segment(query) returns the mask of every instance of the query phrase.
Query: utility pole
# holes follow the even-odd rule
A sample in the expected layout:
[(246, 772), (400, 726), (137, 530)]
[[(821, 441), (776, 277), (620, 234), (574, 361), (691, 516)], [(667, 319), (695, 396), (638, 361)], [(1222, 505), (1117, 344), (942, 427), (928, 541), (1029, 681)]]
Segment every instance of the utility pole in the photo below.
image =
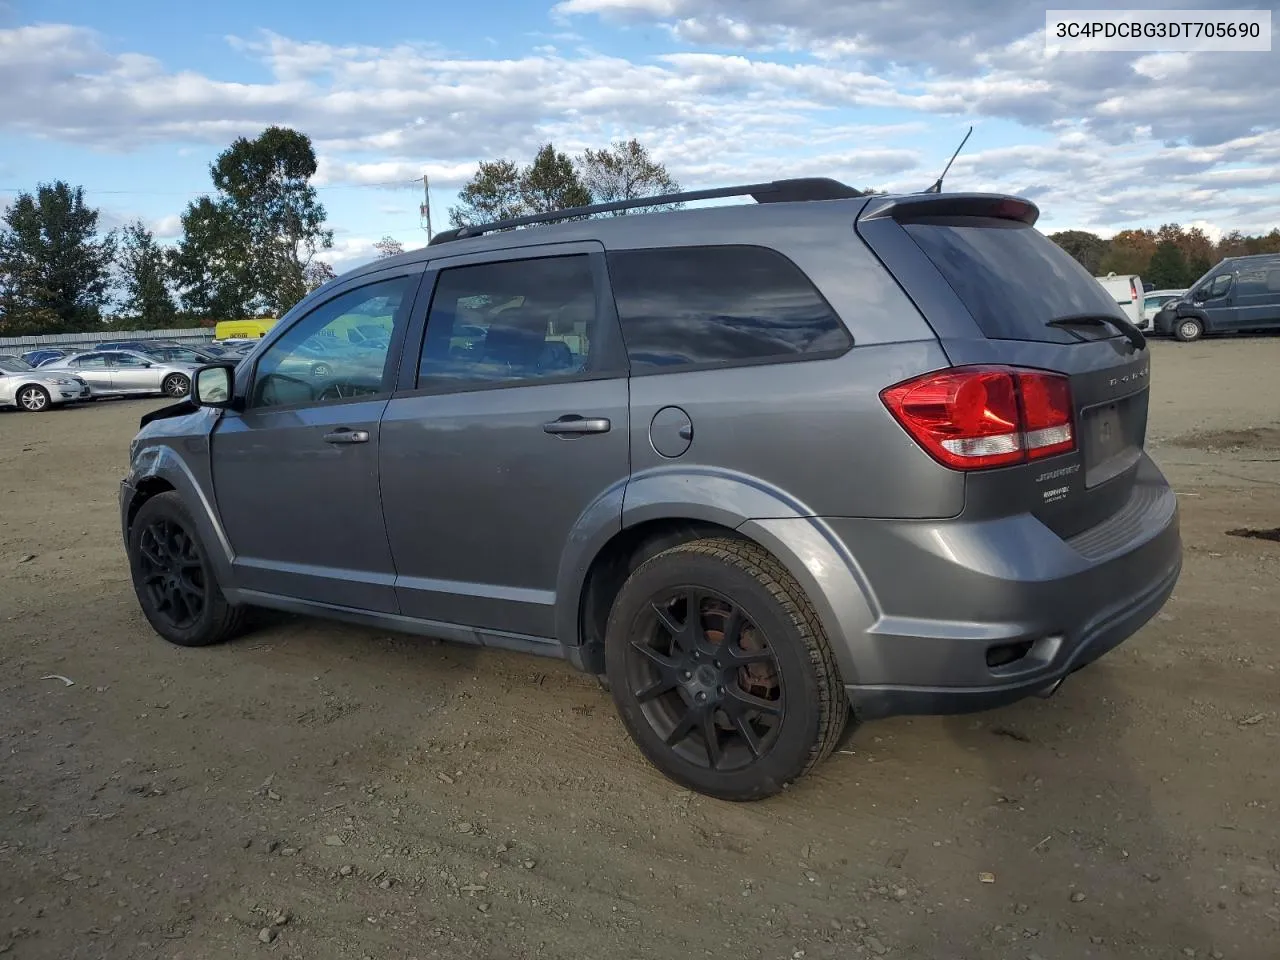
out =
[(420, 224), (425, 230), (430, 241), (432, 234), (432, 228), (430, 206), (428, 174), (424, 173), (422, 177), (424, 192), (424, 200), (420, 207)]

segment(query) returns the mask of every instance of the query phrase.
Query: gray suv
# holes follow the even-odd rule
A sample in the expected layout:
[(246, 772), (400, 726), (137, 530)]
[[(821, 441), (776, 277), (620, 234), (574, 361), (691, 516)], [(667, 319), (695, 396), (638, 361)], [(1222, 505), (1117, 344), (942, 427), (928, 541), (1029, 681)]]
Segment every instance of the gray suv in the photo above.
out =
[[(980, 710), (1041, 694), (1129, 637), (1162, 607), (1178, 579), (1182, 555), (1175, 495), (1144, 449), (1151, 363), (1145, 339), (1092, 277), (1035, 228), (1037, 207), (1013, 196), (932, 193), (871, 198), (830, 179), (777, 182), (586, 207), (447, 232), (423, 249), (366, 265), (324, 285), (290, 311), (243, 362), (202, 367), (187, 399), (143, 418), (119, 501), (133, 581), (143, 613), (163, 638), (196, 647), (233, 636), (247, 608), (264, 607), (559, 658), (602, 678), (639, 750), (673, 781), (715, 797), (745, 801), (776, 793), (830, 754), (850, 720)], [(341, 336), (354, 314), (386, 314), (390, 336), (373, 351)], [(600, 218), (625, 207), (736, 195), (758, 202)], [(317, 342), (329, 345), (325, 370), (305, 362)]]

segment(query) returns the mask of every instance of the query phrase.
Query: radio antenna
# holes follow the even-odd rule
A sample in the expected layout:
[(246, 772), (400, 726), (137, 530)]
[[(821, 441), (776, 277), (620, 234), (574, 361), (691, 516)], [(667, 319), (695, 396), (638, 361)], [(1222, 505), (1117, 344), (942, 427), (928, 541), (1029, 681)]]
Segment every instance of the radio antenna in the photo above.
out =
[(924, 191), (926, 193), (940, 193), (942, 188), (943, 180), (948, 172), (952, 164), (963, 148), (973, 131), (973, 127), (971, 124), (964, 138), (947, 164), (942, 173), (933, 185)]

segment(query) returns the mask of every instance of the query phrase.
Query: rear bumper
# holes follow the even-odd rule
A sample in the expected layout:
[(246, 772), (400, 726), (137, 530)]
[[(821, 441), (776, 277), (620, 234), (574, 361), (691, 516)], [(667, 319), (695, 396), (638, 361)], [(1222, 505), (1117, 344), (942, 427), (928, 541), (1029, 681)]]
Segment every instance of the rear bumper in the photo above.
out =
[(1053, 689), (1064, 677), (1115, 648), (1155, 616), (1174, 590), (1183, 563), (1176, 498), (1158, 469), (1144, 456), (1130, 503), (1109, 520), (1071, 540), (1063, 540), (1030, 515), (993, 521), (896, 522), (852, 520), (828, 520), (857, 558), (880, 611), (869, 631), (845, 639), (855, 674), (845, 688), (857, 714), (866, 719), (902, 714), (951, 714), (985, 710)]

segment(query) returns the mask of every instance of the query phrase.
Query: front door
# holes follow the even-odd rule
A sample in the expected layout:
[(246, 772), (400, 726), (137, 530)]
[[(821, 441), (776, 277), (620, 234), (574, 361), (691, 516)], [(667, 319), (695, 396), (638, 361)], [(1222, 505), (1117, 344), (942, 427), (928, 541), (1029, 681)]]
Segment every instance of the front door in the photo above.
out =
[[(234, 552), (238, 585), (248, 590), (378, 612), (396, 613), (393, 566), (378, 490), (379, 422), (391, 392), (398, 351), (421, 277), (421, 266), (356, 279), (279, 331), (251, 365), (246, 363), (238, 373), (248, 381), (236, 394), (243, 396), (243, 410), (225, 412), (211, 439), (212, 472), (218, 509)], [(331, 342), (333, 330), (372, 304), (395, 316), (395, 334), (380, 351), (333, 350), (328, 365), (317, 372), (310, 358), (316, 345)]]
[(103, 395), (112, 393), (114, 389), (112, 375), (112, 369), (108, 361), (108, 355), (103, 352), (84, 354), (66, 364), (90, 385), (91, 390), (94, 395)]
[(464, 258), (440, 262), (421, 348), (407, 346), (401, 390), (391, 402), (382, 421), (382, 497), (398, 577), (396, 594), (405, 615), (550, 640), (554, 638), (557, 574), (563, 552), (587, 512), (620, 529), (622, 491), (628, 476), (628, 385), (612, 299), (608, 296), (600, 244), (583, 242)]
[(1193, 302), (1204, 311), (1208, 321), (1208, 328), (1212, 331), (1234, 330), (1237, 326), (1237, 311), (1233, 305), (1234, 283), (1234, 274), (1220, 274), (1211, 280), (1195, 297)]

